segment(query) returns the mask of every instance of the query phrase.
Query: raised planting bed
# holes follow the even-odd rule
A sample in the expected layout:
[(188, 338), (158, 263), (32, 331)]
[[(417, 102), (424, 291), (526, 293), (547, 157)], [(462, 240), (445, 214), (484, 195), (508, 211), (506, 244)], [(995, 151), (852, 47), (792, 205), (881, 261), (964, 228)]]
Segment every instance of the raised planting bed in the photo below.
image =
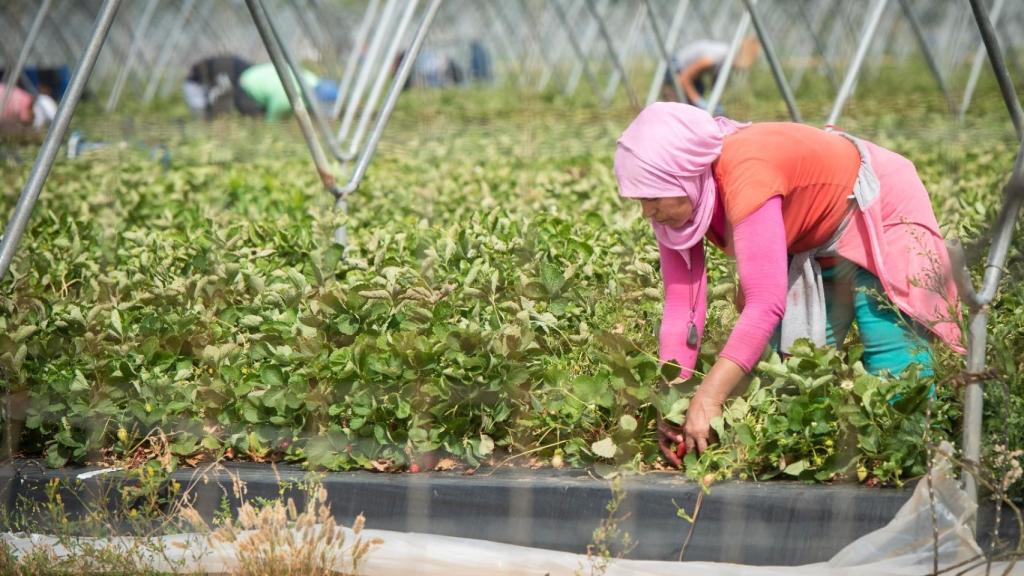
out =
[[(482, 469), (472, 476), (453, 472), (410, 474), (381, 474), (366, 472), (329, 473), (321, 477), (334, 515), (348, 525), (359, 512), (365, 514), (369, 528), (455, 536), (581, 553), (593, 542), (593, 531), (608, 514), (605, 507), (612, 496), (608, 481), (593, 478), (585, 470)], [(703, 500), (685, 556), (687, 560), (769, 565), (797, 565), (827, 560), (851, 541), (886, 524), (910, 496), (912, 490), (871, 488), (855, 485), (812, 485), (783, 481), (764, 482), (725, 482), (712, 486)], [(625, 497), (616, 515), (620, 530), (629, 534), (636, 545), (628, 557), (634, 559), (675, 560), (691, 525), (677, 515), (677, 506), (692, 514), (701, 489), (676, 473), (651, 473), (624, 478)], [(20, 498), (46, 501), (46, 485), (56, 478), (62, 485), (62, 497), (67, 515), (73, 517), (98, 506), (114, 506), (118, 498), (108, 498), (119, 483), (133, 481), (117, 472), (76, 479), (98, 468), (47, 469), (32, 461), (20, 461), (0, 467), (0, 501), (11, 511)], [(301, 507), (305, 492), (297, 485), (309, 477), (298, 467), (251, 464), (231, 464), (199, 476), (196, 469), (181, 469), (169, 475), (195, 496), (195, 508), (208, 518), (223, 510), (225, 499), (235, 508), (239, 502), (233, 495), (233, 477), (245, 482), (247, 499), (294, 497)], [(979, 514), (979, 544), (987, 549), (994, 518), (994, 506), (985, 503)], [(999, 531), (1004, 540), (1017, 541), (1017, 528), (1005, 510)]]

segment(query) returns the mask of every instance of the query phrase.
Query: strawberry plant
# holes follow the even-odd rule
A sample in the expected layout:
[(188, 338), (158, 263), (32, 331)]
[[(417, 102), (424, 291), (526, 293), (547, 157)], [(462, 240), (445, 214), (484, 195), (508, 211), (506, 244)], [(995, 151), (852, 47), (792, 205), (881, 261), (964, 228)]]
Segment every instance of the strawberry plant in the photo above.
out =
[[(575, 466), (599, 462), (650, 466), (659, 458), (653, 426), (657, 410), (679, 422), (695, 381), (671, 389), (661, 384), (676, 377), (655, 358), (661, 294), (657, 249), (637, 207), (618, 200), (611, 166), (614, 139), (633, 113), (622, 107), (606, 111), (555, 98), (530, 99), (470, 90), (452, 94), (408, 94), (346, 218), (333, 214), (294, 129), (235, 119), (155, 133), (174, 153), (167, 169), (133, 148), (111, 149), (55, 166), (10, 273), (0, 286), (0, 376), (3, 382), (5, 452), (44, 457), (50, 465), (146, 457), (150, 438), (165, 437), (174, 465), (215, 457), (292, 461), (329, 469), (401, 469), (423, 454), (443, 454), (472, 466), (523, 453)], [(924, 404), (933, 381), (910, 372), (895, 380), (864, 374), (856, 348), (843, 352), (806, 346), (786, 360), (765, 356), (745, 394), (730, 401), (716, 427), (721, 442), (704, 457), (686, 454), (687, 474), (827, 481), (841, 476), (897, 483), (924, 473)], [(854, 106), (846, 128), (894, 148), (916, 162), (948, 234), (978, 239), (995, 216), (999, 191), (1016, 149), (990, 87), (978, 100), (982, 115), (958, 132), (937, 103), (910, 104), (873, 116)], [(1021, 291), (1015, 283), (993, 309), (994, 363), (1011, 385), (1005, 406), (1020, 406)], [(711, 311), (700, 370), (709, 367), (735, 319), (733, 270), (726, 257), (714, 251), (709, 260)], [(955, 437), (959, 423), (957, 390), (939, 385), (931, 422), (933, 436)], [(11, 207), (29, 166), (8, 164), (0, 175), (2, 205)], [(738, 117), (772, 118), (775, 107), (736, 96), (729, 109)], [(330, 242), (330, 230), (344, 220), (354, 243), (346, 253)], [(956, 359), (943, 357), (939, 381), (961, 369)], [(86, 111), (78, 124), (99, 129), (103, 119)], [(1019, 447), (1021, 427), (1014, 410), (1008, 424)], [(1000, 430), (997, 404), (987, 419), (993, 436)], [(1019, 234), (1010, 262), (1020, 275)]]

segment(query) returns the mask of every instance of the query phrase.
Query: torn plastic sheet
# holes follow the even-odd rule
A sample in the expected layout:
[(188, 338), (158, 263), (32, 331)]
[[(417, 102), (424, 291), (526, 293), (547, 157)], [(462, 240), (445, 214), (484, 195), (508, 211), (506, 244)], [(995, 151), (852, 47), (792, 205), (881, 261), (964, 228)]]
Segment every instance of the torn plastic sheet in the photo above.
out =
[(75, 479), (82, 480), (86, 480), (98, 476), (112, 473), (117, 472), (123, 470), (123, 467), (111, 467), (82, 473), (77, 475)]
[[(933, 573), (935, 527), (937, 531), (939, 568), (960, 566), (949, 573), (966, 574), (985, 574), (986, 565), (971, 560), (980, 559), (982, 553), (968, 527), (977, 509), (959, 487), (947, 460), (939, 456), (932, 472), (934, 509), (931, 504), (927, 480), (920, 480), (913, 494), (889, 524), (852, 542), (827, 562), (796, 566), (754, 566), (708, 562), (682, 562), (612, 560), (602, 567), (584, 555), (455, 537), (365, 529), (359, 535), (365, 539), (380, 538), (384, 542), (370, 550), (357, 571), (366, 576), (454, 576), (544, 574), (554, 576), (597, 573), (616, 576), (699, 574), (713, 576), (749, 575), (753, 576), (812, 575), (828, 576), (883, 575), (917, 576)], [(41, 549), (59, 558), (76, 554), (77, 547), (94, 550), (105, 547), (134, 554), (139, 565), (161, 571), (226, 573), (238, 568), (239, 543), (254, 533), (244, 531), (234, 543), (221, 542), (202, 534), (179, 534), (144, 540), (126, 537), (104, 539), (82, 538), (63, 544), (55, 536), (3, 533), (2, 538), (17, 557)], [(350, 572), (346, 551), (337, 555), (339, 572)], [(992, 565), (992, 574), (1005, 574), (1009, 564), (1003, 561)], [(1014, 565), (1009, 573), (1024, 576), (1024, 564)], [(355, 536), (346, 529), (346, 543), (354, 542)], [(947, 445), (940, 449), (940, 454), (949, 449)]]

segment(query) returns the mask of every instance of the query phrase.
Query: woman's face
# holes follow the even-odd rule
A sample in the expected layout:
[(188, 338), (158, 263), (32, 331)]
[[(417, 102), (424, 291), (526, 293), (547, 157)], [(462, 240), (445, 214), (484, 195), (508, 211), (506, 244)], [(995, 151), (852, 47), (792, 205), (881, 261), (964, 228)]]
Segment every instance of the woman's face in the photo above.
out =
[(675, 197), (651, 198), (641, 198), (642, 212), (644, 217), (661, 224), (674, 228), (679, 228), (689, 221), (693, 212), (693, 205), (690, 199), (684, 195)]

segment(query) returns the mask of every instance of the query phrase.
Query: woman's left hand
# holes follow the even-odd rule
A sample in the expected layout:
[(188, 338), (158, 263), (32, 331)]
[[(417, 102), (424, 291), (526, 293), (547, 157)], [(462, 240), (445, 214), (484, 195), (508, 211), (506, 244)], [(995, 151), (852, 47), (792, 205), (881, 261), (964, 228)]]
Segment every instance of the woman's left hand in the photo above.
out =
[(688, 408), (684, 429), (684, 439), (687, 452), (695, 450), (699, 453), (705, 452), (712, 437), (711, 420), (722, 415), (722, 402), (702, 393), (699, 389), (693, 397)]

